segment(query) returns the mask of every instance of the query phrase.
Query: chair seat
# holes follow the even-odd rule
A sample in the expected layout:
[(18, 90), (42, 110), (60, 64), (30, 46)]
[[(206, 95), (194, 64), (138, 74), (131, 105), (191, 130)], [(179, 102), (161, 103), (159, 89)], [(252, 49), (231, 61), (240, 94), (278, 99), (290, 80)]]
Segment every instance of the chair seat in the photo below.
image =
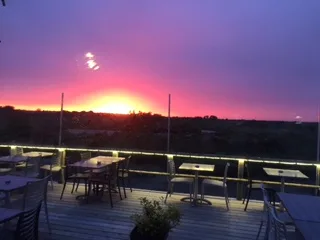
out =
[(10, 168), (0, 168), (0, 174), (2, 174), (10, 172), (12, 169)]
[[(272, 185), (264, 184), (264, 188), (268, 191), (272, 191), (276, 192), (276, 191)], [(256, 189), (261, 190), (261, 183), (252, 183), (252, 189)], [(247, 186), (249, 189), (250, 185), (250, 184), (248, 184)]]
[(39, 173), (38, 172), (34, 172), (28, 171), (29, 172), (21, 171), (17, 171), (13, 172), (10, 172), (10, 175), (12, 175), (20, 177), (26, 177), (35, 178), (39, 177)]
[(104, 169), (95, 169), (91, 170), (86, 170), (85, 173), (101, 173), (107, 171)]
[(285, 239), (290, 240), (304, 240), (304, 237), (302, 236), (301, 235), (299, 232), (287, 231), (286, 236), (287, 238)]
[(1, 229), (0, 228), (0, 233), (1, 237), (5, 237), (2, 239), (10, 240), (14, 240), (15, 238), (15, 230)]
[(89, 178), (90, 174), (88, 173), (76, 173), (68, 177), (68, 179), (85, 179)]
[(223, 181), (208, 179), (204, 179), (202, 182), (202, 184), (214, 185), (216, 186), (223, 187)]
[(172, 183), (181, 183), (179, 182), (193, 183), (194, 181), (194, 179), (193, 178), (183, 177), (175, 177), (170, 180)]
[(123, 172), (121, 171), (120, 170), (118, 177), (122, 177), (127, 178), (129, 176), (128, 172), (121, 173)]
[(277, 212), (277, 213), (279, 220), (288, 225), (291, 224), (293, 224), (293, 220), (292, 219), (287, 212)]
[[(26, 168), (27, 164), (26, 162), (19, 162), (21, 163), (17, 163), (15, 166), (15, 168)], [(28, 167), (33, 167), (34, 165), (35, 164), (29, 163), (28, 162)]]
[(50, 171), (50, 170), (54, 172), (58, 172), (62, 169), (61, 166), (52, 166), (52, 170), (51, 167), (51, 165), (44, 165), (40, 167), (41, 169), (45, 170)]

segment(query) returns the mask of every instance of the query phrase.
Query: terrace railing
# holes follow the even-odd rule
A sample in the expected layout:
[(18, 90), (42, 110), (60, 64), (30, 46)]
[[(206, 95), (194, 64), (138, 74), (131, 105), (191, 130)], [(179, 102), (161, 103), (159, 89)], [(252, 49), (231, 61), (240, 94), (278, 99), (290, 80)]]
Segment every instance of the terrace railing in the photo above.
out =
[[(237, 167), (237, 177), (228, 177), (228, 181), (235, 181), (237, 184), (237, 199), (242, 199), (243, 189), (244, 182), (248, 182), (244, 177), (244, 165), (246, 161), (253, 163), (258, 163), (264, 165), (283, 165), (292, 167), (312, 169), (313, 174), (315, 180), (313, 184), (291, 183), (285, 183), (286, 186), (314, 189), (317, 195), (320, 183), (320, 162), (314, 161), (279, 159), (251, 158), (250, 157), (232, 156), (204, 155), (197, 154), (157, 152), (133, 150), (117, 149), (103, 149), (85, 148), (65, 147), (46, 146), (22, 145), (0, 144), (0, 148), (9, 148), (12, 155), (15, 154), (15, 150), (18, 148), (49, 151), (56, 150), (62, 152), (61, 157), (61, 162), (64, 167), (65, 165), (66, 157), (66, 153), (71, 152), (78, 152), (107, 153), (113, 156), (139, 155), (154, 156), (162, 156), (168, 159), (182, 158), (183, 159), (192, 159), (193, 162), (204, 161), (204, 160), (208, 162), (225, 161), (233, 162)], [(137, 170), (130, 170), (130, 172), (142, 174), (160, 175), (167, 176), (167, 172)], [(280, 185), (281, 181), (266, 181), (257, 179), (252, 182)], [(212, 176), (205, 176), (199, 175), (200, 178), (203, 177), (220, 180), (224, 177)], [(176, 174), (182, 176), (192, 176), (188, 174)], [(61, 182), (64, 182), (64, 176), (61, 174)]]

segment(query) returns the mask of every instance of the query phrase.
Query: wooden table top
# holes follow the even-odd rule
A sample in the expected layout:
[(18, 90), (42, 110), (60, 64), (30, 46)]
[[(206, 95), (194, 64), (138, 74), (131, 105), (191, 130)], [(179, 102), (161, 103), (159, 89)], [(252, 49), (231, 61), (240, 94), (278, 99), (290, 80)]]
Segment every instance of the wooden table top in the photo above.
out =
[(0, 208), (0, 223), (3, 223), (8, 221), (14, 218), (19, 216), (22, 212), (21, 210), (16, 209)]
[[(91, 159), (75, 162), (77, 163), (70, 164), (70, 166), (77, 167), (93, 169), (99, 169), (104, 168), (113, 163), (121, 161), (125, 159), (125, 158), (114, 157), (102, 156), (96, 156), (98, 157), (90, 158)], [(100, 164), (97, 163), (100, 162)]]
[[(5, 176), (0, 176), (0, 191), (8, 192), (25, 187), (28, 182), (31, 182), (39, 180), (40, 179), (33, 178), (23, 177), (8, 175), (3, 175)], [(9, 180), (9, 184), (8, 182)]]
[(282, 203), (286, 209), (288, 213), (293, 220), (295, 225), (299, 230), (306, 240), (314, 240), (319, 239), (320, 233), (320, 198), (316, 196), (305, 195), (285, 193), (277, 193)]
[(46, 157), (53, 156), (53, 153), (51, 152), (41, 152), (33, 151), (31, 152), (23, 153), (22, 156), (29, 157)]
[(307, 179), (309, 178), (300, 171), (298, 170), (283, 169), (271, 168), (263, 168), (267, 175), (272, 176), (282, 177), (299, 178), (303, 178)]
[(23, 162), (27, 161), (28, 158), (24, 156), (2, 156), (4, 157), (0, 157), (0, 162), (11, 163), (16, 163)]
[(213, 172), (215, 167), (215, 165), (206, 164), (190, 163), (182, 163), (184, 164), (180, 165), (179, 169), (181, 170), (185, 170), (200, 171), (206, 171)]

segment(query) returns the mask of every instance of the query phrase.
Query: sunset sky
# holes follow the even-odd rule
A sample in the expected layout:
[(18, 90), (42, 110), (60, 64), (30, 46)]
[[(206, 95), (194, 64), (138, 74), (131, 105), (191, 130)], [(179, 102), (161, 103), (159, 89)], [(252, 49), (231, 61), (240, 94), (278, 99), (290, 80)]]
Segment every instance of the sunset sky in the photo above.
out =
[[(7, 0), (7, 6), (0, 9), (0, 105), (13, 105), (17, 108), (32, 109), (59, 109), (61, 91), (65, 93), (65, 109), (70, 110), (89, 110), (110, 112), (149, 111), (156, 113), (166, 114), (168, 93), (172, 94), (172, 114), (179, 116), (194, 116), (215, 115), (221, 118), (231, 118), (285, 120), (294, 120), (297, 114), (307, 121), (315, 121), (320, 100), (320, 0), (285, 0), (251, 1), (175, 0), (171, 1), (157, 0), (25, 0)], [(88, 68), (86, 53), (91, 52), (99, 69)]]

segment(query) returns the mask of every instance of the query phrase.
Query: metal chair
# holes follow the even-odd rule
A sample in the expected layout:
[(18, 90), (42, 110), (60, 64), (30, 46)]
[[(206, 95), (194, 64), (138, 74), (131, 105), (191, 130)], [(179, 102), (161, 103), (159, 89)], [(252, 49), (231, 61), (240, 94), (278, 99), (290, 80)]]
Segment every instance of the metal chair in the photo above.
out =
[(269, 238), (273, 236), (275, 240), (295, 240), (304, 239), (299, 232), (288, 231), (287, 228), (287, 224), (279, 219), (279, 217), (278, 217), (274, 207), (270, 205), (269, 208), (270, 227), (270, 231), (268, 236)]
[(269, 234), (275, 229), (271, 228), (274, 226), (272, 225), (271, 224), (271, 211), (274, 211), (274, 213), (277, 217), (279, 219), (286, 225), (293, 225), (293, 222), (291, 218), (288, 213), (284, 212), (278, 212), (276, 211), (274, 206), (271, 205), (269, 196), (269, 192), (265, 189), (264, 184), (260, 184), (260, 188), (263, 194), (263, 200), (264, 204), (263, 209), (263, 213), (260, 224), (256, 239), (260, 239), (259, 238), (264, 222), (266, 223), (266, 230), (264, 239), (268, 239)]
[(76, 161), (72, 161), (69, 157), (69, 159), (66, 159), (66, 165), (64, 169), (65, 173), (64, 171), (65, 180), (61, 194), (60, 199), (61, 201), (68, 181), (72, 181), (73, 185), (71, 192), (71, 195), (74, 191), (76, 182), (77, 184), (78, 185), (81, 180), (83, 180), (85, 184), (85, 194), (87, 194), (87, 188), (88, 180), (90, 173), (86, 173), (79, 171), (79, 169), (70, 165)]
[(38, 202), (40, 203), (37, 203), (36, 207), (29, 209), (25, 211), (20, 215), (17, 223), (15, 229), (8, 229), (6, 228), (2, 230), (4, 231), (0, 231), (1, 237), (4, 237), (4, 239), (9, 240), (38, 240), (39, 238), (38, 234), (39, 216), (41, 208), (41, 205), (42, 201)]
[[(88, 187), (87, 203), (89, 202), (89, 198), (92, 187), (92, 185), (96, 185), (96, 189), (95, 190), (97, 195), (98, 195), (100, 191), (103, 195), (104, 190), (107, 189), (109, 194), (109, 197), (111, 208), (113, 208), (112, 191), (116, 187), (118, 188), (118, 192), (119, 194), (120, 200), (122, 200), (121, 189), (120, 190), (119, 180), (120, 164), (116, 163), (112, 163), (107, 169), (105, 173), (92, 173), (89, 178), (88, 184), (89, 188)], [(102, 185), (101, 189), (98, 185)]]
[(44, 207), (46, 218), (48, 229), (51, 234), (51, 228), (49, 220), (49, 216), (47, 204), (47, 192), (48, 180), (51, 176), (48, 176), (44, 178), (36, 181), (30, 182), (29, 181), (24, 189), (24, 191), (23, 198), (15, 201), (11, 203), (11, 207), (16, 209), (20, 209), (24, 211), (35, 208), (39, 202), (43, 202), (44, 203)]
[(26, 177), (35, 178), (39, 177), (40, 173), (39, 172), (39, 162), (41, 158), (42, 157), (28, 157), (26, 161), (22, 164), (18, 165), (19, 167), (17, 172), (17, 164), (14, 168), (16, 169), (12, 171), (9, 173), (12, 175)]
[[(245, 164), (246, 171), (248, 182), (246, 187), (246, 191), (245, 196), (242, 203), (244, 204), (245, 202), (245, 206), (244, 211), (246, 211), (251, 197), (251, 193), (255, 191), (261, 191), (261, 183), (253, 183), (253, 182), (250, 169), (250, 164), (248, 160)], [(276, 190), (270, 185), (266, 185), (265, 183), (264, 187), (267, 192), (268, 192), (270, 199), (272, 199), (273, 205), (275, 205), (275, 200)]]
[(226, 163), (224, 171), (224, 176), (223, 181), (209, 179), (205, 179), (202, 181), (201, 188), (201, 199), (204, 199), (204, 193), (205, 185), (211, 185), (223, 188), (224, 192), (225, 199), (227, 210), (229, 210), (229, 201), (228, 196), (227, 181), (227, 177), (228, 171), (230, 164), (231, 163)]
[(50, 160), (50, 164), (43, 165), (39, 168), (43, 170), (44, 170), (45, 174), (46, 177), (48, 174), (48, 172), (51, 177), (50, 176), (51, 187), (53, 191), (53, 173), (60, 172), (62, 170), (61, 161), (61, 154), (63, 154), (59, 151), (55, 154), (54, 154)]
[(167, 193), (165, 199), (165, 204), (167, 201), (168, 196), (170, 193), (170, 198), (173, 193), (174, 184), (177, 183), (185, 183), (189, 184), (190, 202), (192, 201), (193, 192), (192, 191), (194, 182), (194, 178), (192, 177), (176, 177), (176, 171), (175, 164), (174, 160), (168, 160), (167, 163), (167, 170), (169, 174), (168, 179), (167, 177), (168, 182), (168, 186)]
[[(127, 159), (120, 163), (122, 167), (120, 170), (118, 177), (121, 178), (122, 182), (123, 189), (125, 198), (127, 197), (126, 194), (126, 185), (129, 187), (131, 192), (132, 192), (131, 183), (130, 168), (129, 169), (131, 158), (132, 160), (132, 156), (130, 156), (126, 158)], [(127, 181), (127, 185), (126, 183), (125, 185), (125, 178)]]

